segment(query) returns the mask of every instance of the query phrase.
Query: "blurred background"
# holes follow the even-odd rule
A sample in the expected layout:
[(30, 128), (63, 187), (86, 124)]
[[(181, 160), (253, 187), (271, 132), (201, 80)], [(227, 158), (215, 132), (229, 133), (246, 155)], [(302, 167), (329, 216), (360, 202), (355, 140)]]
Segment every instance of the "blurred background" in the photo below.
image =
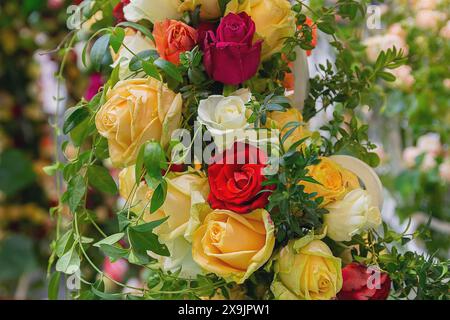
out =
[[(59, 0), (0, 0), (0, 299), (47, 299), (47, 269), (56, 222), (52, 219), (50, 208), (56, 204), (58, 195), (54, 178), (46, 174), (44, 169), (55, 161), (55, 131), (52, 124), (62, 120), (65, 109), (74, 105), (83, 97), (89, 101), (103, 83), (102, 75), (81, 63), (82, 41), (69, 53), (64, 70), (60, 71), (61, 55), (58, 46), (68, 34), (66, 24), (68, 7), (81, 1)], [(408, 249), (446, 259), (450, 257), (450, 73), (450, 0), (392, 0), (385, 3), (376, 3), (368, 9), (368, 16), (349, 24), (336, 16), (339, 32), (362, 61), (374, 62), (378, 52), (393, 47), (402, 48), (408, 56), (408, 64), (394, 70), (397, 80), (391, 83), (383, 82), (372, 88), (370, 99), (379, 102), (374, 110), (363, 109), (359, 118), (370, 125), (371, 139), (376, 143), (381, 162), (377, 169), (384, 183), (386, 199), (383, 214), (385, 221), (397, 231), (408, 230), (412, 232), (433, 218), (430, 224), (430, 238), (408, 243)], [(122, 260), (111, 263), (99, 254), (95, 259), (114, 279), (138, 286), (144, 271), (129, 266)], [(113, 222), (111, 218), (118, 199), (93, 192), (89, 193), (89, 209), (93, 211), (98, 222), (106, 231)], [(319, 33), (317, 47), (309, 59), (310, 68), (315, 74), (318, 64), (334, 58), (326, 35)], [(332, 114), (322, 113), (310, 122), (312, 129), (320, 127)], [(114, 21), (112, 16), (102, 16), (96, 22), (110, 24)], [(333, 1), (309, 1), (311, 6)], [(57, 94), (61, 97), (58, 108), (55, 98)]]

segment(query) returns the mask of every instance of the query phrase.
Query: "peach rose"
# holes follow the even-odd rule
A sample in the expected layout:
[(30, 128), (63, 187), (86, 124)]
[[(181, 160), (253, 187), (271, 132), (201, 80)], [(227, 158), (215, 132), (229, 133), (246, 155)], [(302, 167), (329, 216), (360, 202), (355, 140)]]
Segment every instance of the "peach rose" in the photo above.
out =
[(132, 79), (118, 82), (114, 87), (107, 92), (106, 96), (107, 102), (99, 109), (95, 119), (96, 126), (100, 134), (108, 140), (109, 150), (112, 163), (114, 167), (124, 167), (134, 164), (141, 145), (147, 141), (154, 140), (161, 142), (163, 147), (167, 146), (173, 131), (177, 128), (181, 118), (182, 99), (180, 94), (176, 94), (160, 81), (152, 78), (146, 79)]
[(239, 214), (226, 210), (216, 210), (208, 214), (204, 220), (203, 224), (194, 232), (193, 241), (192, 254), (195, 262), (206, 271), (214, 273), (230, 282), (234, 281), (241, 285), (250, 275), (268, 261), (272, 253), (275, 243), (274, 230), (274, 226), (267, 211), (263, 209), (258, 209), (248, 214)]
[(164, 21), (155, 23), (153, 33), (155, 40), (158, 53), (164, 59), (178, 65), (179, 63), (179, 57), (181, 53), (191, 50), (196, 44), (198, 35), (196, 30), (182, 22), (168, 19)]

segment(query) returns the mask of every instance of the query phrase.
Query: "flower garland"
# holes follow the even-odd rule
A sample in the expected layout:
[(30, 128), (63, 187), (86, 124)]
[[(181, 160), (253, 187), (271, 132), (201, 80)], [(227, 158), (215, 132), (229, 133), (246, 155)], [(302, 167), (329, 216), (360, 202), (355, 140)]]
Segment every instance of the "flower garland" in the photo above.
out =
[[(81, 269), (83, 260), (102, 277), (93, 283), (81, 276), (86, 288), (77, 297), (95, 296), (107, 299), (129, 296), (155, 299), (178, 298), (334, 299), (386, 299), (390, 292), (392, 271), (404, 257), (386, 244), (396, 240), (408, 241), (412, 237), (391, 233), (385, 224), (382, 236), (376, 230), (381, 224), (381, 183), (371, 167), (357, 157), (376, 167), (378, 159), (367, 139), (367, 126), (359, 123), (354, 111), (364, 100), (372, 82), (387, 77), (385, 70), (402, 62), (402, 53), (391, 49), (377, 66), (363, 66), (352, 60), (351, 53), (336, 37), (335, 15), (354, 20), (358, 10), (364, 12), (364, 1), (338, 1), (335, 7), (316, 10), (299, 1), (292, 5), (288, 0), (219, 0), (181, 1), (132, 0), (119, 2), (114, 10), (102, 9), (103, 1), (93, 1), (86, 15), (95, 20), (97, 10), (107, 17), (114, 15), (120, 23), (96, 29), (88, 42), (96, 39), (90, 50), (90, 63), (109, 75), (109, 79), (101, 91), (89, 101), (83, 101), (67, 111), (63, 128), (79, 151), (77, 159), (58, 165), (68, 186), (55, 213), (67, 205), (74, 216), (71, 226), (56, 244), (56, 278), (61, 273), (72, 274)], [(82, 234), (82, 224), (96, 220), (85, 206), (89, 187), (113, 194), (118, 191), (126, 203), (117, 213), (118, 231), (98, 241), (85, 239)], [(103, 292), (103, 276), (121, 286), (126, 286), (100, 270), (88, 256), (91, 250), (100, 250), (111, 260), (125, 259), (132, 264), (147, 267), (149, 275), (138, 294)], [(338, 53), (335, 70), (331, 63), (319, 66), (324, 74), (309, 80), (309, 95), (299, 91), (308, 87), (304, 50), (313, 50), (316, 29), (329, 34)], [(309, 131), (307, 121), (319, 112), (336, 106), (335, 119), (322, 128), (328, 135)], [(448, 296), (444, 278), (427, 276), (433, 288)], [(118, 177), (119, 187), (102, 164), (108, 162), (120, 171)], [(293, 72), (295, 93), (291, 95), (285, 87), (286, 77)], [(404, 292), (412, 282), (397, 278), (393, 286)], [(344, 123), (343, 112), (350, 112), (351, 120)], [(323, 106), (315, 108), (319, 99)], [(445, 267), (431, 263), (436, 269)]]

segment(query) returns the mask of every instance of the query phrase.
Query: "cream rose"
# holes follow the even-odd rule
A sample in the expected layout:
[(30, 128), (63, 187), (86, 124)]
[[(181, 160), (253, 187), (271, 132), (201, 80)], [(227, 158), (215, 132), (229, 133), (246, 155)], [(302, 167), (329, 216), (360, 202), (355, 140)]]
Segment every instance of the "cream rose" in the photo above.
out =
[(226, 10), (226, 14), (231, 12), (235, 13), (246, 12), (252, 19), (255, 23), (256, 27), (256, 32), (264, 41), (262, 51), (262, 60), (265, 60), (269, 58), (275, 53), (280, 52), (284, 44), (286, 38), (292, 36), (295, 32), (295, 17), (293, 12), (291, 9), (291, 4), (286, 0), (231, 0), (228, 4)]
[(112, 163), (116, 167), (124, 167), (134, 164), (141, 145), (147, 141), (154, 140), (161, 142), (163, 147), (167, 146), (173, 131), (177, 128), (181, 118), (182, 99), (180, 94), (176, 94), (161, 82), (151, 78), (146, 79), (132, 79), (119, 82), (107, 92), (106, 97), (107, 101), (100, 109), (96, 115), (95, 122), (99, 133), (108, 140), (109, 150)]
[(353, 235), (358, 234), (368, 229), (377, 227), (382, 223), (380, 209), (372, 203), (373, 202), (368, 192), (362, 189), (355, 189), (347, 194), (343, 199), (332, 203), (325, 207), (330, 212), (323, 215), (325, 227), (327, 225), (327, 236), (335, 241), (350, 241)]
[(221, 15), (221, 11), (219, 5), (219, 0), (184, 0), (179, 7), (180, 12), (190, 11), (194, 11), (197, 6), (200, 6), (200, 15), (201, 19), (208, 20), (218, 19)]
[(258, 209), (248, 214), (239, 214), (225, 210), (216, 210), (208, 214), (201, 225), (195, 232), (193, 236), (193, 241), (192, 254), (195, 262), (207, 272), (212, 272), (230, 282), (234, 281), (241, 285), (249, 276), (263, 265), (270, 258), (275, 244), (274, 229), (273, 223), (268, 212), (262, 209)]
[(125, 6), (123, 10), (125, 19), (128, 21), (136, 22), (143, 19), (148, 20), (154, 23), (158, 21), (162, 21), (166, 19), (178, 19), (181, 17), (181, 13), (178, 10), (179, 5), (181, 4), (181, 0), (131, 0), (130, 3)]
[[(149, 205), (153, 192), (144, 181), (139, 183), (135, 189), (134, 195), (131, 194), (135, 185), (135, 166), (131, 166), (122, 170), (119, 175), (119, 187), (121, 196), (126, 199), (132, 195), (133, 197), (129, 201), (132, 211), (139, 215), (143, 212), (143, 218), (145, 222), (150, 222), (162, 219), (167, 217), (167, 221), (153, 231), (158, 235), (160, 242), (166, 244), (170, 253), (170, 257), (153, 256), (159, 260), (162, 269), (173, 271), (181, 267), (183, 276), (192, 276), (196, 274), (200, 271), (192, 259), (191, 252), (191, 239), (192, 229), (197, 228), (200, 224), (197, 219), (203, 219), (211, 210), (205, 200), (209, 193), (209, 186), (207, 178), (201, 173), (195, 171), (184, 173), (169, 173), (167, 177), (167, 192), (166, 199), (161, 208), (154, 213), (150, 214), (149, 209)], [(191, 219), (194, 215), (195, 219)]]
[(245, 104), (249, 102), (251, 98), (251, 92), (247, 89), (241, 89), (226, 97), (219, 95), (214, 95), (210, 96), (206, 99), (200, 101), (198, 109), (198, 121), (208, 129), (219, 148), (230, 146), (235, 141), (244, 135), (243, 131), (251, 126), (247, 122), (247, 109)]
[[(123, 80), (133, 75), (133, 72), (129, 68), (129, 64), (134, 55), (147, 50), (155, 50), (155, 46), (152, 41), (145, 37), (139, 32), (137, 32), (130, 28), (127, 28), (125, 37), (122, 45), (117, 54), (112, 51), (112, 57), (114, 62), (112, 65), (113, 68), (120, 64), (119, 79)], [(141, 72), (138, 76), (141, 77), (145, 76), (145, 73)]]
[(286, 247), (283, 248), (275, 258), (274, 268), (275, 272), (275, 277), (271, 286), (271, 290), (277, 300), (327, 300), (335, 298), (337, 293), (341, 290), (342, 286), (341, 260), (333, 256), (332, 252), (325, 243), (310, 236), (307, 236), (298, 240), (291, 240)]

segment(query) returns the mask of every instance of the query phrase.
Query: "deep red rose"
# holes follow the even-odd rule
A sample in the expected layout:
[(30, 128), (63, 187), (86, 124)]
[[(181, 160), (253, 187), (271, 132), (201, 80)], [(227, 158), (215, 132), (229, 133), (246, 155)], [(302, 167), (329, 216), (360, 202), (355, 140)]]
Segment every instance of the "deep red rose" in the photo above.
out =
[(230, 85), (237, 85), (249, 79), (256, 74), (260, 64), (261, 56), (262, 41), (253, 42), (253, 38), (255, 33), (255, 24), (251, 18), (245, 12), (238, 14), (230, 13), (222, 19), (215, 33), (212, 31), (208, 31), (203, 45), (205, 69), (210, 77), (219, 82)]
[(256, 209), (265, 207), (268, 202), (269, 192), (260, 192), (263, 190), (273, 190), (275, 186), (263, 186), (262, 184), (266, 179), (262, 171), (266, 167), (267, 159), (266, 155), (259, 149), (251, 145), (240, 143), (235, 143), (231, 148), (213, 158), (213, 162), (208, 169), (208, 178), (211, 191), (208, 198), (208, 201), (213, 209), (224, 209), (233, 211), (240, 214), (248, 213)]
[[(342, 290), (337, 294), (339, 300), (386, 300), (390, 294), (391, 281), (387, 273), (381, 273), (379, 279), (380, 280), (379, 289), (369, 279), (373, 273), (365, 266), (357, 263), (351, 263), (342, 269), (343, 281), (343, 285)], [(375, 287), (370, 289), (368, 283), (372, 283)]]
[(207, 21), (203, 21), (198, 25), (197, 29), (198, 35), (198, 42), (201, 49), (204, 50), (205, 41), (208, 33), (210, 30), (214, 35), (217, 29), (218, 25), (218, 24), (213, 22)]
[(126, 21), (123, 10), (124, 6), (128, 5), (129, 4), (131, 0), (120, 0), (120, 1), (115, 7), (113, 10), (113, 15), (115, 18), (117, 23), (120, 23)]

